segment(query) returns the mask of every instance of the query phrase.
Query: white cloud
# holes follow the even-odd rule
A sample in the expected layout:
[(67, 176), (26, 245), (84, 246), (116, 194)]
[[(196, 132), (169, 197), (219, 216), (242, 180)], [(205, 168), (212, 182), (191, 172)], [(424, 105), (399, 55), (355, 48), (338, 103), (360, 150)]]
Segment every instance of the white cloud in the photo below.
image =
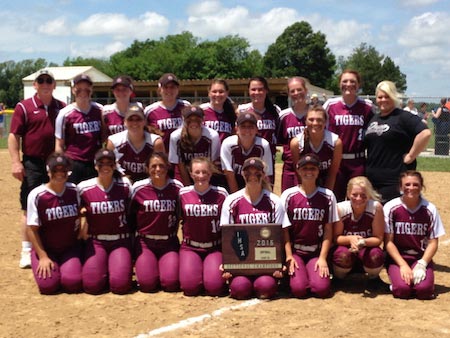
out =
[(45, 34), (45, 35), (56, 36), (62, 36), (69, 35), (70, 31), (66, 24), (66, 20), (63, 18), (58, 18), (53, 20), (52, 20), (45, 23), (41, 26), (38, 29), (39, 32)]
[(78, 25), (75, 31), (80, 35), (88, 36), (105, 35), (111, 35), (115, 40), (128, 39), (137, 39), (158, 38), (167, 33), (169, 22), (165, 17), (153, 12), (147, 12), (136, 18), (129, 18), (123, 14), (105, 13), (100, 13), (92, 15)]
[(400, 0), (400, 4), (403, 6), (408, 7), (416, 7), (429, 6), (440, 1), (441, 0)]
[(75, 43), (70, 44), (70, 53), (72, 57), (82, 56), (86, 58), (92, 57), (93, 58), (106, 58), (117, 52), (124, 50), (127, 47), (121, 42), (111, 42), (113, 43), (103, 45), (99, 45), (98, 43), (83, 44)]
[(434, 12), (426, 12), (419, 16), (413, 17), (408, 24), (399, 35), (398, 42), (401, 45), (412, 48), (426, 46), (430, 46), (440, 44), (448, 44), (448, 16), (450, 13)]

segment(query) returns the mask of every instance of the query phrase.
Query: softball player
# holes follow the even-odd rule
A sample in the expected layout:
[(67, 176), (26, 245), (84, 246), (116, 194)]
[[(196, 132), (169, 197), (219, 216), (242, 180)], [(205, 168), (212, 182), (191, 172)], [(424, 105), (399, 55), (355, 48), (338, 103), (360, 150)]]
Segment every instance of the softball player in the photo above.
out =
[(56, 119), (56, 124), (55, 131), (56, 141), (55, 150), (58, 152), (64, 152), (73, 162), (73, 166), (69, 181), (77, 184), (82, 181), (96, 176), (96, 172), (94, 166), (94, 161), (95, 153), (101, 148), (103, 131), (102, 114), (102, 105), (91, 101), (92, 89), (92, 81), (89, 76), (85, 74), (81, 74), (74, 78), (72, 92), (75, 97), (75, 102), (69, 105), (60, 111)]
[(384, 221), (383, 208), (380, 202), (380, 197), (374, 190), (371, 184), (367, 178), (363, 176), (358, 176), (351, 179), (348, 184), (347, 191), (347, 198), (348, 200), (338, 203), (338, 212), (341, 221), (337, 223), (334, 229), (334, 236), (337, 246), (333, 251), (333, 268), (334, 276), (342, 279), (353, 269), (360, 270), (361, 266), (368, 275), (369, 280), (378, 280), (378, 276), (384, 265), (384, 255), (381, 246), (384, 236)]
[(100, 294), (108, 284), (111, 292), (118, 294), (128, 293), (132, 287), (131, 232), (126, 217), (131, 194), (131, 185), (128, 179), (121, 176), (116, 169), (116, 160), (113, 150), (101, 149), (95, 154), (95, 167), (98, 173), (98, 177), (83, 181), (78, 186), (81, 203), (82, 216), (86, 219), (82, 219), (83, 235), (87, 239), (85, 249), (85, 260), (82, 273), (84, 292), (91, 294)]
[(331, 190), (316, 186), (316, 181), (319, 174), (320, 160), (315, 154), (305, 154), (297, 164), (297, 170), (301, 183), (300, 185), (286, 190), (281, 195), (282, 204), (286, 212), (290, 225), (284, 227), (284, 232), (286, 256), (290, 278), (290, 287), (292, 294), (296, 297), (301, 298), (306, 296), (309, 288), (312, 293), (322, 298), (329, 296), (330, 292), (330, 275), (327, 258), (332, 242), (333, 224), (339, 221), (335, 197)]
[(64, 154), (52, 153), (46, 162), (49, 178), (49, 182), (33, 189), (28, 196), (27, 217), (27, 233), (32, 243), (31, 264), (34, 277), (41, 294), (54, 294), (62, 288), (64, 291), (73, 293), (82, 291), (82, 265), (81, 260), (82, 254), (80, 244), (78, 240), (79, 230), (79, 199), (75, 185), (67, 182), (68, 173), (71, 168), (70, 160)]
[[(260, 136), (269, 142), (272, 155), (272, 166), (274, 169), (275, 165), (276, 147), (278, 143), (277, 136), (279, 128), (279, 116), (281, 109), (276, 105), (272, 103), (269, 97), (269, 88), (267, 80), (263, 77), (258, 76), (250, 79), (248, 85), (248, 89), (251, 102), (239, 105), (237, 109), (238, 116), (243, 113), (254, 113), (257, 119), (257, 125)], [(274, 181), (274, 176), (270, 177), (272, 185)]]
[(193, 158), (189, 167), (190, 174), (194, 182), (191, 186), (185, 187), (180, 190), (180, 205), (183, 235), (183, 240), (179, 255), (180, 261), (180, 285), (185, 295), (191, 296), (198, 295), (204, 289), (209, 296), (218, 296), (224, 293), (224, 281), (220, 267), (222, 263), (221, 244), (221, 233), (219, 224), (222, 205), (228, 194), (224, 188), (210, 185), (210, 180), (213, 174), (217, 170), (209, 159), (204, 157)]
[(178, 180), (168, 178), (169, 161), (166, 154), (161, 152), (154, 152), (148, 160), (148, 166), (149, 178), (134, 183), (132, 190), (131, 210), (130, 214), (137, 229), (135, 271), (140, 290), (144, 292), (156, 291), (160, 285), (164, 291), (179, 291), (179, 257), (178, 253), (180, 245), (177, 235), (178, 228), (179, 192), (183, 185)]
[(299, 158), (303, 155), (310, 153), (316, 154), (319, 158), (320, 162), (319, 185), (332, 190), (335, 184), (337, 171), (338, 172), (342, 156), (342, 143), (337, 135), (325, 129), (326, 119), (326, 113), (323, 108), (319, 106), (315, 106), (308, 111), (306, 115), (306, 128), (299, 134), (291, 140), (290, 147), (294, 163), (298, 163)]
[(126, 130), (115, 134), (108, 137), (106, 148), (114, 151), (120, 171), (125, 175), (133, 182), (143, 179), (148, 177), (146, 166), (146, 161), (154, 151), (165, 152), (164, 144), (160, 136), (146, 131), (145, 120), (144, 114), (142, 108), (136, 104), (131, 104), (128, 109), (125, 116), (125, 122)]
[[(223, 203), (220, 221), (220, 225), (229, 224), (259, 224), (272, 223), (283, 224), (285, 221), (285, 212), (282, 204), (278, 196), (270, 192), (270, 185), (265, 178), (265, 163), (259, 158), (253, 157), (246, 160), (243, 165), (242, 170), (246, 185), (244, 188), (228, 196)], [(276, 278), (282, 278), (282, 271), (275, 271), (273, 275), (251, 276), (233, 276), (227, 272), (224, 273), (224, 278), (231, 280), (230, 285), (230, 297), (238, 299), (245, 299), (249, 298), (254, 294), (259, 298), (273, 298), (277, 292), (277, 282)]]
[[(124, 131), (126, 128), (124, 124), (125, 116), (126, 112), (133, 103), (131, 103), (131, 98), (133, 95), (133, 82), (132, 78), (126, 75), (121, 75), (114, 78), (111, 88), (113, 94), (116, 100), (114, 103), (103, 106), (102, 113), (106, 131), (108, 136)], [(134, 103), (137, 104), (142, 108), (142, 103)]]
[(214, 79), (210, 85), (208, 93), (210, 100), (210, 102), (200, 105), (204, 112), (204, 125), (218, 132), (221, 144), (225, 138), (235, 133), (234, 131), (236, 120), (236, 114), (234, 105), (229, 96), (229, 87), (226, 81), (221, 79)]
[(446, 233), (438, 211), (435, 206), (420, 195), (424, 185), (422, 174), (416, 171), (406, 171), (400, 175), (400, 189), (403, 196), (393, 199), (384, 205), (385, 225), (385, 249), (389, 255), (388, 262), (388, 274), (392, 284), (391, 286), (394, 297), (401, 298), (410, 298), (415, 296), (419, 299), (434, 299), (434, 265), (432, 259), (437, 251), (439, 238)]
[(162, 99), (162, 100), (154, 103), (146, 107), (144, 111), (148, 124), (159, 130), (163, 133), (163, 139), (165, 147), (165, 152), (168, 153), (169, 149), (170, 136), (173, 131), (182, 126), (183, 123), (181, 111), (187, 106), (191, 106), (189, 102), (178, 98), (179, 90), (179, 82), (176, 76), (170, 73), (166, 73), (159, 79), (158, 86), (158, 91)]
[(281, 184), (281, 191), (283, 191), (298, 184), (298, 181), (290, 147), (290, 142), (294, 137), (302, 132), (306, 124), (306, 114), (309, 108), (307, 97), (308, 90), (307, 90), (305, 81), (299, 77), (293, 77), (288, 80), (288, 95), (291, 102), (291, 107), (284, 109), (280, 114), (280, 125), (278, 137), (278, 143), (283, 145), (283, 154), (282, 156), (283, 164)]
[(334, 191), (338, 201), (344, 200), (346, 195), (346, 189), (349, 179), (356, 176), (361, 176), (365, 174), (365, 162), (364, 135), (370, 120), (374, 114), (374, 109), (371, 101), (358, 98), (358, 93), (361, 83), (361, 78), (359, 72), (352, 70), (345, 70), (338, 78), (342, 96), (337, 98), (332, 98), (326, 101), (323, 106), (328, 115), (328, 129), (339, 136), (342, 141), (343, 149), (342, 161), (338, 171)]
[(191, 179), (187, 167), (192, 159), (198, 157), (207, 157), (214, 163), (219, 161), (220, 149), (220, 143), (219, 134), (214, 130), (203, 125), (204, 112), (200, 107), (196, 106), (186, 107), (183, 111), (183, 126), (174, 131), (170, 136), (169, 157), (169, 162), (175, 166), (175, 177), (186, 185), (191, 185)]
[(220, 152), (221, 165), (228, 183), (230, 192), (235, 192), (244, 187), (245, 183), (242, 172), (243, 165), (246, 159), (253, 157), (258, 157), (268, 164), (265, 173), (270, 179), (274, 175), (272, 163), (272, 155), (269, 143), (264, 139), (257, 135), (257, 120), (253, 113), (243, 113), (237, 117), (237, 133), (225, 139), (222, 144)]

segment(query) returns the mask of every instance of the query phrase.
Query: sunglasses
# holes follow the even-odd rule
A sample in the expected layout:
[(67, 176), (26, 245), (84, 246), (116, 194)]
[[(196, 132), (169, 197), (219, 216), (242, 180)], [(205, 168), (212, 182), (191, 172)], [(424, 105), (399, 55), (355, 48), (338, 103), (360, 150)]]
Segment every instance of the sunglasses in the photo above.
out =
[(127, 121), (134, 122), (139, 122), (143, 121), (143, 119), (138, 117), (133, 118), (133, 117), (129, 118), (128, 117)]
[(42, 77), (40, 78), (39, 78), (36, 80), (38, 84), (42, 84), (44, 83), (51, 84), (53, 83), (53, 79), (49, 77), (44, 78)]

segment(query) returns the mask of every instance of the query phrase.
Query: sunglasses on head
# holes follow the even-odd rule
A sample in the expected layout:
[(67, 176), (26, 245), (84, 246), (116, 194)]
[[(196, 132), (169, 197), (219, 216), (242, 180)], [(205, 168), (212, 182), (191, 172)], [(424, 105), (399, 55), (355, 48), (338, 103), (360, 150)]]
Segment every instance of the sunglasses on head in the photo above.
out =
[(36, 80), (39, 84), (43, 84), (44, 82), (48, 84), (52, 84), (53, 83), (53, 79), (49, 77), (41, 77)]

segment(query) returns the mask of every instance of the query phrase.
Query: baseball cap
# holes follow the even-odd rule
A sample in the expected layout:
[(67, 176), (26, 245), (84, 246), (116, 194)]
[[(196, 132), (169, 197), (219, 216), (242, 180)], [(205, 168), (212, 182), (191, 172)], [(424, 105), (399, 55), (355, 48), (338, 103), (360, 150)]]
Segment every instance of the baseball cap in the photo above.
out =
[(297, 163), (297, 168), (301, 168), (306, 165), (309, 164), (311, 164), (315, 166), (320, 167), (320, 160), (317, 155), (310, 153), (309, 153), (300, 158), (300, 159)]
[(132, 78), (126, 75), (120, 75), (116, 77), (115, 77), (112, 83), (111, 89), (112, 87), (113, 89), (116, 85), (120, 85), (119, 84), (129, 88), (132, 90), (133, 90)]
[(50, 77), (54, 80), (55, 80), (53, 73), (51, 72), (47, 69), (42, 69), (38, 71), (35, 77), (35, 81), (36, 80), (41, 76), (46, 75)]
[(204, 113), (203, 109), (197, 106), (191, 106), (185, 108), (182, 113), (184, 119), (186, 119), (191, 116), (193, 115), (202, 118), (204, 117)]
[(143, 109), (137, 104), (131, 104), (125, 114), (125, 118), (126, 120), (132, 116), (138, 116), (143, 119), (145, 119), (145, 117)]
[(253, 167), (259, 170), (264, 171), (265, 166), (264, 161), (257, 157), (252, 157), (245, 160), (242, 169), (242, 171), (244, 171), (251, 167)]
[(162, 75), (158, 82), (158, 87), (161, 87), (167, 85), (168, 83), (173, 82), (177, 85), (179, 85), (179, 82), (177, 78), (174, 74), (170, 73), (166, 73)]
[(60, 166), (64, 167), (67, 171), (71, 171), (72, 164), (70, 159), (64, 155), (59, 153), (52, 153), (47, 160), (47, 171), (52, 172), (54, 171), (56, 167)]
[(246, 122), (249, 122), (255, 125), (257, 125), (257, 121), (256, 116), (252, 113), (248, 113), (242, 113), (237, 117), (237, 121), (236, 122), (238, 126)]
[(97, 164), (100, 160), (104, 159), (108, 159), (114, 162), (116, 161), (115, 155), (113, 151), (104, 148), (99, 150), (98, 150), (95, 155), (95, 164)]
[(318, 98), (318, 95), (315, 93), (311, 95), (311, 98)]
[(92, 85), (93, 83), (90, 77), (86, 74), (78, 74), (72, 81), (72, 87), (80, 82), (84, 81)]

